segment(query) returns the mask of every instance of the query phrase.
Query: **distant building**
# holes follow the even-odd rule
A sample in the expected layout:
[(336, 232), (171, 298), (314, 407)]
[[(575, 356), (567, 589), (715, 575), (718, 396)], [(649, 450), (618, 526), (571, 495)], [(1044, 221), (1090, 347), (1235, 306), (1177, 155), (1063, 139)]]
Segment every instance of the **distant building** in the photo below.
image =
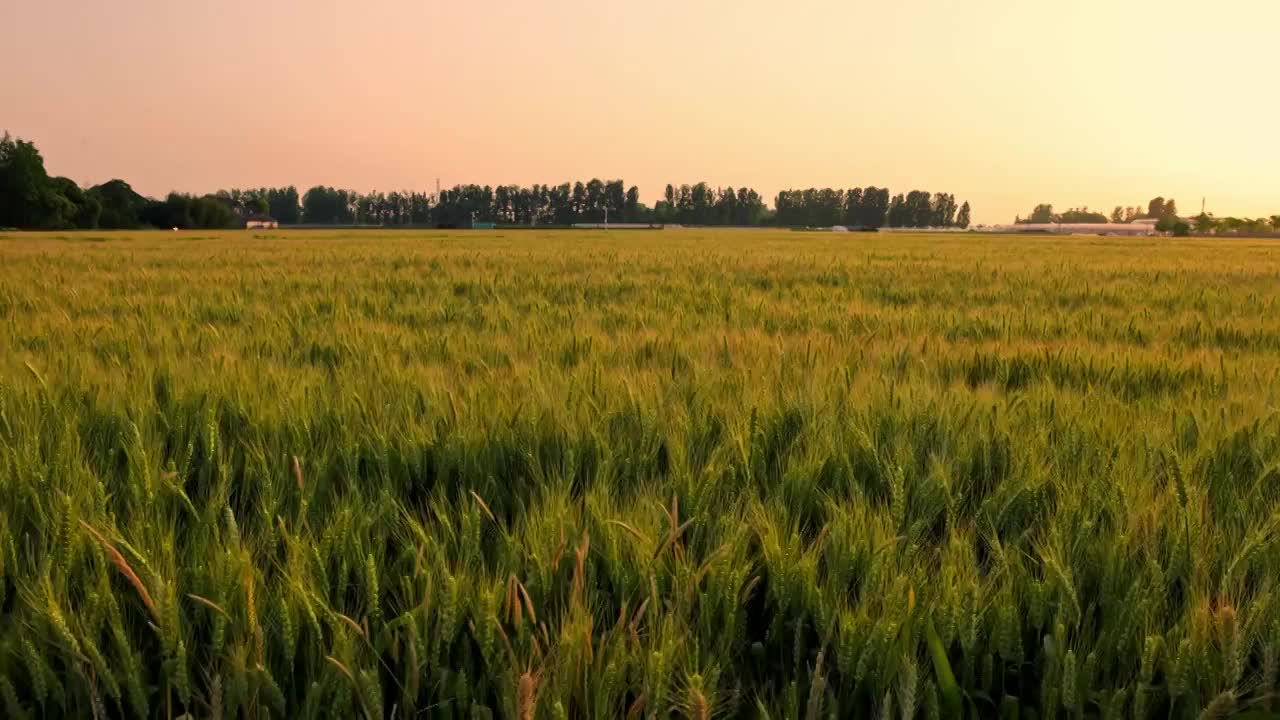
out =
[(278, 221), (266, 215), (252, 215), (245, 218), (245, 229), (278, 229), (279, 225)]
[[(663, 229), (665, 225), (650, 223), (574, 223), (570, 226), (575, 229), (627, 230), (632, 229)], [(665, 228), (678, 227), (671, 225), (666, 225)]]
[(871, 232), (894, 233), (915, 234), (930, 233), (928, 234), (960, 233), (967, 232), (969, 228), (964, 228), (956, 226), (946, 227), (895, 227), (885, 226), (878, 228), (857, 228), (858, 231), (863, 232), (869, 231)]
[[(1139, 224), (1148, 226), (1154, 231), (1161, 220), (1153, 218), (1142, 218), (1133, 220), (1131, 224)], [(1194, 228), (1197, 222), (1197, 217), (1175, 217), (1170, 219), (1174, 223), (1186, 223), (1189, 227)]]
[(1137, 221), (1130, 223), (1035, 223), (992, 226), (988, 231), (1003, 233), (1035, 233), (1124, 236), (1150, 236), (1158, 234), (1155, 228), (1155, 221), (1148, 222)]

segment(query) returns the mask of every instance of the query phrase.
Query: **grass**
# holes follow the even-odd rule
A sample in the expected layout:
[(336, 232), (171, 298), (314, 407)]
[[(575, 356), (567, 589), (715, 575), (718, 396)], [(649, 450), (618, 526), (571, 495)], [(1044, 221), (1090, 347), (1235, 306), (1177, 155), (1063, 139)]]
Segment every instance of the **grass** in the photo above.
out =
[(0, 235), (0, 691), (5, 717), (805, 718), (854, 717), (1276, 717), (1280, 644), (1280, 247), (1263, 241), (812, 234), (688, 229), (675, 232), (424, 232)]

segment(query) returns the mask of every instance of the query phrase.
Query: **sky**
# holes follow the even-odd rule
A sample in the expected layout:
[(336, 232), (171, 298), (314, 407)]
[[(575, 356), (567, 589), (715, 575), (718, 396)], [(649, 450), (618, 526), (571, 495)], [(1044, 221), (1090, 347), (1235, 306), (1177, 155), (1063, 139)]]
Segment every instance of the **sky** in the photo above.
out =
[(1280, 94), (1275, 89), (1280, 16), (1278, 0), (785, 0), (650, 0), (644, 3), (565, 0), (223, 0), (203, 3), (166, 0), (12, 0), (0, 12), (7, 30), (0, 46), (0, 127), (38, 144), (50, 172), (92, 185), (118, 176), (149, 196), (240, 187), (326, 184), (360, 190), (434, 190), (435, 183), (526, 184), (622, 177), (651, 206), (668, 182), (754, 187), (769, 199), (785, 188), (878, 186), (948, 192), (973, 203), (975, 223), (1007, 222), (1044, 201), (1056, 207), (1142, 205), (1156, 195), (1176, 198), (1184, 214), (1206, 204), (1217, 215), (1257, 216), (1280, 213)]

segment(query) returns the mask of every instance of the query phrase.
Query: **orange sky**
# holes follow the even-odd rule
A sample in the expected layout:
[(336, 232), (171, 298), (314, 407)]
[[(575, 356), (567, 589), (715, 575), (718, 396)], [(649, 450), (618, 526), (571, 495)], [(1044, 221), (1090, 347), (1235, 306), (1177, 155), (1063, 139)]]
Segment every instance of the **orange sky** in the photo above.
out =
[(651, 205), (668, 181), (753, 186), (768, 198), (787, 187), (887, 185), (893, 190), (948, 191), (973, 202), (977, 222), (1006, 222), (1040, 202), (1101, 208), (1144, 203), (1155, 194), (1176, 197), (1182, 210), (1198, 210), (1202, 195), (1217, 215), (1280, 214), (1280, 92), (1276, 91), (1280, 13), (1278, 0), (876, 0), (703, 0), (643, 2), (367, 0), (227, 0), (199, 3), (182, 0), (13, 0), (0, 13), (7, 30), (0, 46), (0, 126), (37, 143), (51, 172), (90, 184), (121, 176), (145, 194), (251, 186), (333, 184), (362, 190), (431, 189), (435, 183), (533, 183), (622, 176)]

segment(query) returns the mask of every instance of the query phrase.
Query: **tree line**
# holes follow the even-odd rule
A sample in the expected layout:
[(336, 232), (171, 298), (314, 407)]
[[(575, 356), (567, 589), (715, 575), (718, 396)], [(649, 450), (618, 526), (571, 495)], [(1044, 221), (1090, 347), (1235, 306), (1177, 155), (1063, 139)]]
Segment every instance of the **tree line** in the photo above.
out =
[[(234, 197), (228, 192), (201, 196), (172, 192), (163, 200), (150, 199), (136, 192), (126, 182), (117, 179), (84, 189), (68, 178), (48, 176), (42, 157), (34, 145), (5, 133), (0, 139), (0, 226), (29, 229), (130, 229), (144, 227), (225, 228), (254, 211), (267, 212), (271, 203), (286, 213), (290, 194), (296, 207), (298, 194), (292, 189), (240, 193)], [(259, 206), (253, 193), (259, 193), (267, 200)]]
[(1052, 204), (1041, 204), (1036, 206), (1027, 218), (1015, 217), (1015, 224), (1045, 224), (1110, 223), (1123, 224), (1143, 220), (1156, 220), (1155, 230), (1179, 236), (1188, 235), (1193, 231), (1202, 234), (1233, 235), (1262, 234), (1280, 232), (1280, 215), (1258, 218), (1217, 217), (1202, 211), (1199, 215), (1189, 218), (1180, 217), (1175, 199), (1159, 196), (1148, 201), (1145, 211), (1141, 206), (1116, 206), (1109, 215), (1083, 208), (1074, 208), (1062, 213), (1055, 212)]
[(1257, 218), (1217, 217), (1207, 213), (1202, 213), (1191, 219), (1191, 224), (1198, 233), (1220, 235), (1256, 235), (1270, 233), (1280, 233), (1280, 214)]
[(309, 189), (300, 202), (302, 222), (312, 224), (431, 225), (461, 228), (477, 222), (514, 225), (563, 226), (579, 223), (681, 223), (707, 225), (758, 225), (773, 219), (758, 192), (750, 188), (714, 188), (704, 182), (678, 186), (668, 185), (663, 199), (651, 208), (640, 201), (638, 186), (627, 187), (622, 179), (594, 180), (554, 185), (535, 184), (527, 187), (512, 185), (486, 186), (467, 184), (441, 190), (437, 196), (408, 192), (362, 194), (349, 190), (321, 186)]
[(750, 226), (775, 223), (778, 217), (766, 207), (763, 197), (753, 188), (742, 187), (735, 191), (733, 187), (713, 188), (703, 181), (692, 185), (684, 184), (677, 186), (670, 184), (666, 185), (662, 199), (656, 203), (652, 214), (654, 222), (699, 225), (731, 225)]
[(786, 191), (779, 193), (775, 204), (777, 220), (779, 225), (822, 227), (837, 225), (861, 228), (902, 227), (916, 228), (933, 227), (969, 227), (971, 211), (968, 202), (958, 205), (954, 195), (943, 193), (936, 194), (917, 190), (891, 197), (888, 189), (872, 187), (844, 190), (825, 188)]
[(666, 186), (663, 196), (651, 207), (641, 202), (638, 188), (619, 179), (527, 186), (458, 185), (435, 194), (407, 191), (365, 193), (320, 185), (301, 193), (294, 187), (219, 190), (202, 196), (172, 192), (163, 199), (147, 198), (119, 178), (84, 189), (68, 178), (49, 176), (35, 144), (5, 135), (0, 140), (0, 227), (39, 229), (225, 228), (243, 224), (248, 219), (266, 215), (282, 224), (468, 227), (474, 223), (546, 226), (565, 226), (577, 223), (643, 223), (703, 225), (828, 227), (838, 225), (862, 228), (899, 227), (968, 227), (970, 216), (969, 203), (957, 205), (954, 195), (919, 191), (891, 196), (888, 189), (875, 187), (844, 189), (818, 188), (780, 191), (771, 210), (755, 188), (714, 187), (705, 182)]
[(475, 222), (520, 225), (563, 225), (606, 222), (752, 226), (765, 225), (824, 227), (843, 225), (855, 227), (968, 227), (971, 213), (969, 203), (957, 204), (954, 194), (917, 191), (891, 198), (887, 189), (873, 187), (839, 190), (830, 188), (782, 191), (777, 197), (772, 210), (754, 188), (714, 187), (705, 182), (666, 186), (662, 199), (651, 208), (640, 201), (637, 186), (626, 187), (622, 180), (592, 181), (524, 187), (512, 185), (497, 186), (461, 185), (440, 192), (438, 197), (410, 193), (368, 194), (329, 187), (314, 187), (303, 196), (301, 214), (304, 223), (329, 224), (373, 223), (390, 225), (419, 224), (462, 226)]
[(1176, 203), (1173, 199), (1158, 197), (1150, 201), (1145, 212), (1138, 206), (1128, 207), (1116, 206), (1109, 216), (1101, 212), (1092, 211), (1087, 207), (1073, 208), (1061, 213), (1055, 212), (1053, 204), (1038, 204), (1027, 218), (1015, 217), (1015, 224), (1040, 224), (1129, 223), (1142, 219), (1151, 219), (1176, 221), (1178, 214)]

